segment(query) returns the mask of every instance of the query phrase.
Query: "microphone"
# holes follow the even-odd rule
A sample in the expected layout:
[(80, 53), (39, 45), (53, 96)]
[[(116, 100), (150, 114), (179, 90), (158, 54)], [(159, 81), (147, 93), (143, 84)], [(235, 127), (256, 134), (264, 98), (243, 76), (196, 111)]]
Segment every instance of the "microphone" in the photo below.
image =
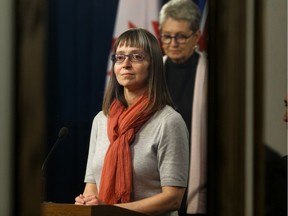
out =
[(41, 168), (42, 174), (42, 188), (41, 201), (44, 202), (45, 198), (45, 176), (44, 172), (46, 165), (47, 162), (50, 156), (54, 150), (60, 142), (61, 141), (68, 135), (68, 128), (66, 127), (62, 127), (59, 132), (58, 135), (58, 137), (48, 154), (45, 159), (43, 163)]
[(60, 142), (61, 141), (67, 136), (69, 131), (67, 127), (62, 127), (59, 132), (58, 135), (58, 137), (56, 141), (49, 152), (44, 161), (41, 168), (42, 172), (44, 170), (47, 162), (50, 156), (56, 147)]

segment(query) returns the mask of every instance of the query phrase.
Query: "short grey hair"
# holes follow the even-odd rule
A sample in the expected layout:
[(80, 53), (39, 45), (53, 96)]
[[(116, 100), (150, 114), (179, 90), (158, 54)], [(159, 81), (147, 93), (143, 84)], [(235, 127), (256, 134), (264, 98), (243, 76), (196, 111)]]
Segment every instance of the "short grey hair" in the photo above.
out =
[(161, 32), (164, 23), (166, 22), (168, 18), (171, 18), (175, 20), (184, 20), (190, 23), (190, 29), (194, 32), (198, 31), (200, 27), (201, 17), (201, 13), (199, 7), (191, 0), (170, 0), (170, 1), (163, 5), (160, 11), (159, 24), (159, 29)]

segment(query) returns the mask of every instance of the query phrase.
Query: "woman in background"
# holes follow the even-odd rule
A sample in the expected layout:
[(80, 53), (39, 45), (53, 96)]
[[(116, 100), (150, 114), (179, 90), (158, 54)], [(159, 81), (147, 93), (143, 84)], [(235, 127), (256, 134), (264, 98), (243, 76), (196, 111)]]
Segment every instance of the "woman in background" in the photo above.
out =
[(159, 28), (161, 35), (162, 48), (164, 52), (164, 65), (168, 88), (175, 106), (176, 111), (180, 113), (184, 120), (188, 129), (190, 135), (189, 146), (190, 158), (189, 179), (187, 193), (184, 197), (181, 208), (178, 214), (182, 216), (191, 215), (202, 215), (206, 214), (207, 174), (206, 175), (207, 163), (207, 76), (208, 66), (205, 54), (197, 50), (199, 40), (201, 36), (200, 27), (201, 13), (197, 5), (191, 0), (170, 0), (160, 9)]

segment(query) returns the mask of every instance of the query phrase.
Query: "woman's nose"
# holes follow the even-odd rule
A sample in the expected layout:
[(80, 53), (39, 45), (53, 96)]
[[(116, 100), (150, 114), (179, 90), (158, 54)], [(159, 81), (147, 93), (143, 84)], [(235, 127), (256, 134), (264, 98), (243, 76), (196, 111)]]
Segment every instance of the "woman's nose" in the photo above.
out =
[(127, 55), (126, 57), (123, 62), (124, 63), (122, 63), (124, 68), (131, 67), (131, 62), (129, 57)]

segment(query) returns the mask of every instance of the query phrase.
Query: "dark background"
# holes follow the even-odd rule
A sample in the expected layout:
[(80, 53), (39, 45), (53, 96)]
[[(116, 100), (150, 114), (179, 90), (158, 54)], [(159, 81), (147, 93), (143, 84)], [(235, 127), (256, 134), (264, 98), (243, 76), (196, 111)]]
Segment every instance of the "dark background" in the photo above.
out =
[(70, 203), (74, 201), (75, 196), (83, 192), (85, 170), (88, 151), (90, 131), (93, 118), (101, 109), (101, 105), (105, 82), (107, 62), (113, 34), (115, 17), (117, 12), (118, 0), (99, 0), (95, 1), (87, 0), (49, 0), (48, 7), (47, 68), (46, 98), (47, 98), (46, 110), (47, 116), (47, 142), (46, 146), (48, 151), (56, 140), (59, 131), (62, 126), (66, 126), (69, 130), (69, 134), (57, 147), (51, 156), (46, 167), (46, 181), (45, 179), (46, 190), (45, 201)]
[[(45, 192), (44, 201), (60, 203), (73, 203), (75, 196), (83, 192), (84, 186), (84, 179), (91, 127), (94, 116), (101, 110), (101, 106), (105, 83), (107, 64), (113, 34), (114, 26), (118, 3), (118, 0), (48, 0), (48, 13), (47, 59), (46, 76), (46, 141), (45, 146), (46, 150), (45, 156), (56, 141), (60, 128), (66, 126), (69, 130), (69, 134), (57, 147), (49, 159), (46, 167), (44, 171), (45, 175)], [(162, 5), (168, 0), (162, 0)]]

